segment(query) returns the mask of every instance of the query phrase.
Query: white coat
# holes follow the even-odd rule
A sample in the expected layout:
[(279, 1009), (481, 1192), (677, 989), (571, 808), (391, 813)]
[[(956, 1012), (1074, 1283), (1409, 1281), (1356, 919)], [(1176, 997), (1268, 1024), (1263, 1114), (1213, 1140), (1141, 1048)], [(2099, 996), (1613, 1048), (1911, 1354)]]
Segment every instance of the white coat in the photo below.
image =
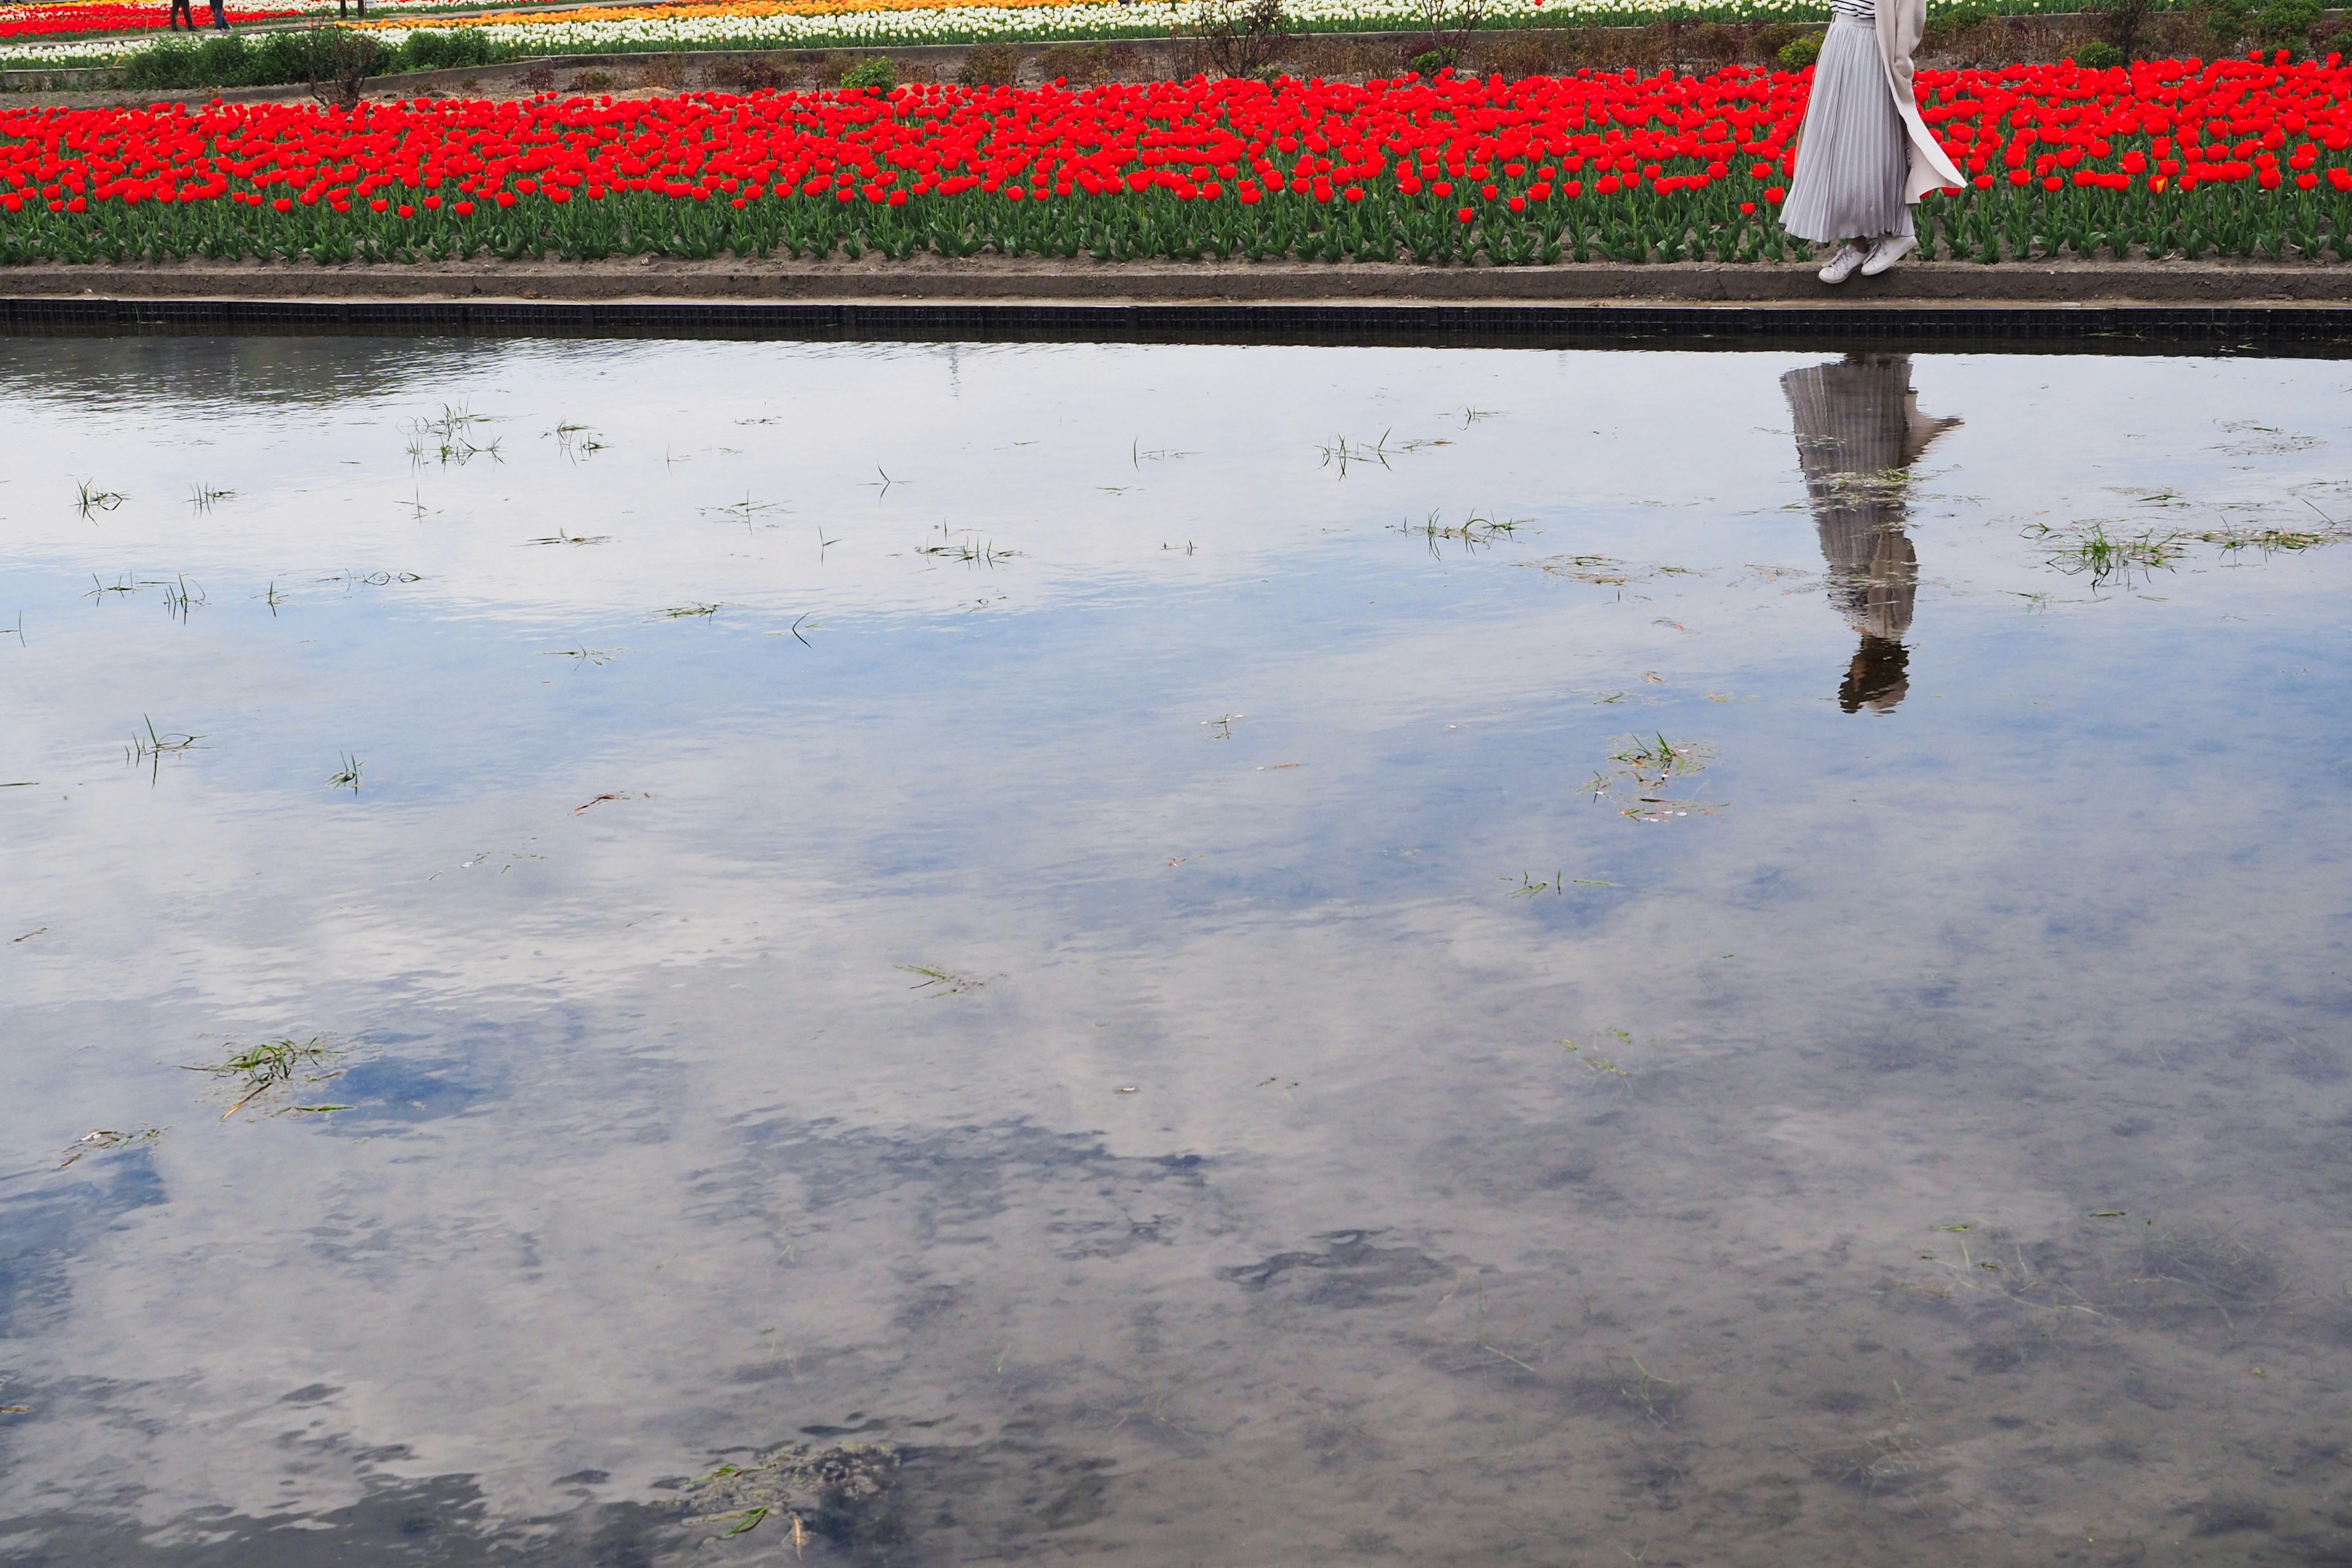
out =
[[(1938, 144), (1919, 113), (1914, 86), (1914, 54), (1925, 31), (1926, 0), (1874, 0), (1875, 30), (1885, 68), (1886, 84), (1906, 132), (1909, 157), (1905, 186), (1906, 201), (1916, 204), (1926, 193), (1944, 186), (1964, 187), (1967, 179)], [(1804, 132), (1801, 127), (1798, 147), (1801, 149)], [(1809, 99), (1806, 121), (1810, 123), (1811, 106)]]

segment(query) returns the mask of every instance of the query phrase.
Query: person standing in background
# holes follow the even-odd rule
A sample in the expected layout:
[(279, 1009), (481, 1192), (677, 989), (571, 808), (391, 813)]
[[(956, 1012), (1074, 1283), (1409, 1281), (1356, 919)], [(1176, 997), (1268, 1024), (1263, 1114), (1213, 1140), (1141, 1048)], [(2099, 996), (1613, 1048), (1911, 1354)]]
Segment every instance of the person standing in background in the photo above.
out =
[(1787, 233), (1801, 238), (1840, 245), (1818, 274), (1824, 283), (1842, 284), (1856, 273), (1881, 275), (1917, 247), (1911, 205), (1934, 188), (1965, 185), (1965, 177), (1929, 132), (1916, 107), (1912, 58), (1925, 27), (1925, 0), (1829, 0), (1833, 17), (1820, 51), (1795, 151), (1796, 169), (1779, 220)]

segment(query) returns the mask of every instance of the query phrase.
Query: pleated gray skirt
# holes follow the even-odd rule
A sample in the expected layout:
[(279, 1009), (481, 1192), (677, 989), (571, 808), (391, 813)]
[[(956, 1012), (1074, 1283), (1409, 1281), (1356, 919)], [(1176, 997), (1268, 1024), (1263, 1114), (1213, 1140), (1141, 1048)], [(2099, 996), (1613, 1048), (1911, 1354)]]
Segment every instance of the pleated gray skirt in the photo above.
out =
[(1914, 235), (1915, 226), (1904, 189), (1908, 165), (1907, 136), (1889, 89), (1876, 32), (1871, 25), (1841, 12), (1833, 17), (1815, 65), (1807, 123), (1797, 155), (1797, 168), (1779, 219), (1791, 236), (1817, 241)]

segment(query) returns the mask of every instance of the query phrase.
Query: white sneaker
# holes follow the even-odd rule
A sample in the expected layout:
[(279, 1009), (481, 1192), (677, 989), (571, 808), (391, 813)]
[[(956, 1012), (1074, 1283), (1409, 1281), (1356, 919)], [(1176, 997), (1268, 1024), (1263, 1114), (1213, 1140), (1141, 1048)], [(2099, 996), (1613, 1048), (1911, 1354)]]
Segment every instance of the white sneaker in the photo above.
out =
[(1850, 279), (1858, 268), (1864, 268), (1865, 251), (1850, 242), (1843, 245), (1818, 272), (1819, 280), (1831, 285), (1842, 284)]
[(1885, 272), (1917, 247), (1916, 237), (1885, 237), (1875, 243), (1860, 267), (1861, 275), (1867, 277), (1876, 277)]

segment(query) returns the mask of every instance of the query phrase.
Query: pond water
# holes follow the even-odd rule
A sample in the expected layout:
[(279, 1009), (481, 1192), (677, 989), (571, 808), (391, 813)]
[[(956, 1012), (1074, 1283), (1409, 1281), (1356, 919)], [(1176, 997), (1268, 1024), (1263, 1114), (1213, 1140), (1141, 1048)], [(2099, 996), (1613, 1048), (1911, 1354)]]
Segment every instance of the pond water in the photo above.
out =
[(1763, 1564), (2323, 1562), (2352, 1555), (2352, 800), (2347, 363), (2301, 360), (260, 339), (17, 340), (0, 364), (0, 1550), (37, 1564), (887, 1563)]

